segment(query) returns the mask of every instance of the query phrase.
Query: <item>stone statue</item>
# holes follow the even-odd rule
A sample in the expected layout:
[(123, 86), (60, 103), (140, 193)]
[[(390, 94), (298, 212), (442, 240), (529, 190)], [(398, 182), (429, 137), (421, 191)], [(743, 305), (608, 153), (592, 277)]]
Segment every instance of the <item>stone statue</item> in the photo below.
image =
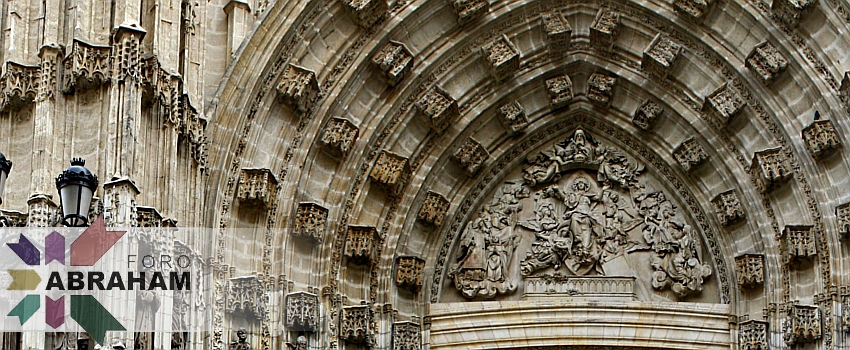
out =
[(229, 350), (252, 350), (251, 346), (247, 340), (248, 335), (246, 329), (242, 328), (237, 331), (237, 339), (230, 343)]
[(307, 338), (303, 335), (299, 335), (296, 340), (295, 344), (294, 344), (287, 342), (286, 345), (288, 350), (307, 350), (307, 344), (308, 346)]

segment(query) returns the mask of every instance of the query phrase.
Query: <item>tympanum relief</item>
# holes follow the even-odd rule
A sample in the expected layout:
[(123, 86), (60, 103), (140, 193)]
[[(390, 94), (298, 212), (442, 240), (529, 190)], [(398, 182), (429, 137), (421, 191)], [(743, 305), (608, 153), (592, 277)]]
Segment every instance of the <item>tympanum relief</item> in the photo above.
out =
[[(506, 183), (496, 188), (492, 196), (467, 223), (460, 235), (448, 275), (456, 289), (467, 299), (485, 299), (514, 294), (522, 298), (527, 283), (553, 282), (568, 283), (570, 279), (599, 279), (600, 285), (613, 283), (615, 277), (635, 277), (638, 299), (699, 299), (713, 269), (703, 257), (702, 237), (663, 189), (662, 182), (645, 169), (643, 164), (617, 147), (595, 139), (589, 132), (579, 129), (567, 137), (531, 154), (519, 168), (508, 173)], [(592, 288), (573, 291), (572, 295), (596, 293)], [(715, 292), (705, 297), (711, 299)]]

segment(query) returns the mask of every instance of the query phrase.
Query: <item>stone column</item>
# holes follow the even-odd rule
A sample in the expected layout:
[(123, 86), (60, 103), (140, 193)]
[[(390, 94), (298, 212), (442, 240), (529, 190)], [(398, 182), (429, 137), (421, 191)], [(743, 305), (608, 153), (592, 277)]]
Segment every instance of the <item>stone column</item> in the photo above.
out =
[(136, 24), (132, 25), (122, 25), (117, 28), (114, 35), (113, 58), (113, 82), (110, 87), (109, 128), (116, 132), (110, 133), (108, 145), (107, 173), (119, 178), (133, 175), (136, 144), (138, 137), (137, 120), (141, 115), (141, 87), (140, 42), (146, 32)]

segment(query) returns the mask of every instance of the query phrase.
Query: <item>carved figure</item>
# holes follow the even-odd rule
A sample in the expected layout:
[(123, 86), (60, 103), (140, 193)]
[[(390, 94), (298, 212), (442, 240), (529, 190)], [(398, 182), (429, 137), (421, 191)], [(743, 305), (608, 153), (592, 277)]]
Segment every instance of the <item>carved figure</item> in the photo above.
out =
[(251, 346), (247, 340), (247, 332), (244, 328), (237, 330), (237, 339), (230, 343), (229, 350), (252, 350)]

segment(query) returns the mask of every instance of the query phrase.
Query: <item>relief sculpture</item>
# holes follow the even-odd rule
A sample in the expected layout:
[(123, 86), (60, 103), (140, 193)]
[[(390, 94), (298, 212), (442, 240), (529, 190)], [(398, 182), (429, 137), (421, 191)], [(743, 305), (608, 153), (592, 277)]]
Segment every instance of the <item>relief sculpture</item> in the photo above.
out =
[[(700, 292), (713, 269), (699, 257), (702, 251), (698, 233), (682, 219), (676, 205), (644, 178), (644, 165), (616, 148), (599, 142), (580, 128), (567, 138), (528, 158), (522, 169), (522, 179), (512, 182), (498, 190), (494, 197), (465, 228), (461, 235), (456, 263), (451, 271), (455, 286), (467, 298), (483, 297), (490, 298), (515, 291), (519, 278), (538, 278), (552, 275), (593, 276), (614, 276), (633, 275), (635, 270), (647, 271), (647, 267), (631, 268), (623, 257), (633, 253), (641, 254), (639, 259), (631, 259), (632, 263), (648, 264), (650, 272), (637, 277), (656, 290), (671, 290), (678, 298)], [(521, 261), (510, 263), (516, 249)], [(531, 209), (523, 211), (523, 202)], [(518, 269), (518, 274), (511, 273), (512, 269)]]

